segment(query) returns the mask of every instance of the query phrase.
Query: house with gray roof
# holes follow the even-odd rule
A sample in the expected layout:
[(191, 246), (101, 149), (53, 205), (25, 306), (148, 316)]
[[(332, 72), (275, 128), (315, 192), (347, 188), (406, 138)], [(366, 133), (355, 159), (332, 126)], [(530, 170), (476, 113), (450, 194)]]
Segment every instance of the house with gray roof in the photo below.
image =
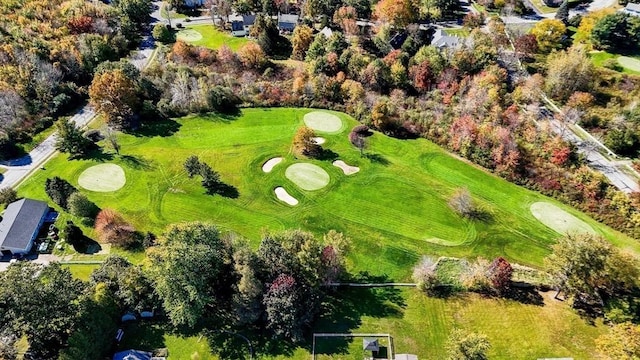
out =
[(278, 14), (277, 18), (278, 26), (277, 24), (278, 28), (281, 32), (293, 32), (293, 31), (297, 25), (299, 18), (299, 16), (295, 14)]
[(622, 11), (630, 15), (640, 17), (640, 3), (628, 3)]
[(8, 205), (2, 216), (2, 220), (0, 223), (0, 251), (4, 254), (9, 254), (16, 255), (29, 253), (38, 234), (49, 212), (49, 207), (47, 203), (41, 201), (30, 199), (22, 199)]
[(437, 29), (434, 34), (432, 38), (431, 45), (439, 49), (443, 49), (456, 48), (462, 45), (462, 39), (456, 36), (447, 35), (443, 29)]

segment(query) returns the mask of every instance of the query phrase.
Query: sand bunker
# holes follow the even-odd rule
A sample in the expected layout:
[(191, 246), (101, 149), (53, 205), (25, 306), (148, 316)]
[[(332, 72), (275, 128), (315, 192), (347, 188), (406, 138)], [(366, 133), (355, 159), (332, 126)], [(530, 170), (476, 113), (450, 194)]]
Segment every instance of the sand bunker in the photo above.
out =
[(314, 137), (312, 138), (315, 143), (319, 145), (321, 145), (325, 143), (326, 141), (326, 139), (322, 137)]
[(285, 176), (303, 190), (311, 191), (320, 189), (328, 185), (330, 178), (328, 173), (320, 167), (309, 163), (297, 163), (288, 167), (285, 172)]
[(276, 187), (274, 190), (276, 197), (280, 200), (291, 206), (295, 206), (298, 204), (298, 200), (296, 199), (292, 196), (282, 187)]
[(337, 160), (333, 162), (333, 165), (342, 169), (345, 175), (350, 175), (359, 172), (360, 168), (355, 166), (351, 166), (345, 163), (345, 162), (341, 160)]
[(273, 168), (284, 160), (282, 157), (278, 157), (270, 159), (263, 164), (262, 169), (265, 173), (267, 173), (271, 172)]
[(553, 204), (545, 202), (536, 202), (530, 206), (530, 211), (535, 218), (548, 227), (561, 234), (596, 234), (592, 227), (583, 221), (565, 211)]
[(119, 166), (115, 164), (100, 164), (91, 167), (82, 172), (78, 178), (78, 182), (81, 187), (88, 190), (98, 192), (112, 192), (121, 189), (126, 183), (125, 171)]
[(327, 132), (331, 133), (340, 131), (342, 127), (342, 122), (340, 118), (330, 113), (321, 111), (316, 111), (308, 113), (304, 116), (304, 121), (305, 125), (315, 130), (323, 132)]

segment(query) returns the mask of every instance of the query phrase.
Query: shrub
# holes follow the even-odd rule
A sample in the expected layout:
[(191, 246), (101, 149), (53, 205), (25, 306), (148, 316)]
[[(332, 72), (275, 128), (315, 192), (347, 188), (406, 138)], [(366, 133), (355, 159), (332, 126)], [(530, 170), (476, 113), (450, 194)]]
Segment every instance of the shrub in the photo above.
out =
[(479, 334), (466, 332), (460, 329), (455, 329), (452, 333), (447, 342), (446, 347), (448, 357), (446, 358), (453, 360), (465, 360), (469, 359), (478, 360), (488, 359), (486, 353), (491, 346), (486, 336)]
[(17, 193), (14, 189), (9, 187), (5, 187), (5, 188), (0, 189), (0, 205), (7, 205), (17, 200)]
[(294, 146), (298, 152), (302, 154), (307, 156), (312, 157), (319, 155), (322, 151), (322, 147), (316, 143), (314, 139), (315, 133), (311, 128), (304, 126), (299, 128), (295, 135), (294, 140)]
[(68, 243), (76, 249), (86, 246), (86, 239), (81, 229), (72, 222), (71, 221), (67, 221), (66, 225), (63, 231), (65, 235), (66, 242)]
[(153, 37), (158, 41), (165, 44), (171, 43), (175, 41), (175, 35), (171, 29), (167, 27), (167, 25), (159, 23), (154, 26), (152, 33)]
[(477, 210), (473, 200), (468, 190), (466, 189), (458, 189), (454, 194), (449, 201), (449, 205), (455, 212), (464, 217), (469, 218), (473, 218)]
[(187, 175), (191, 178), (196, 175), (200, 173), (201, 165), (199, 158), (195, 155), (190, 155), (186, 160), (184, 164), (184, 167), (187, 172)]
[(64, 209), (68, 209), (68, 199), (73, 193), (77, 191), (70, 183), (65, 180), (61, 178), (56, 176), (56, 177), (45, 180), (45, 193), (50, 197), (53, 202)]
[(68, 207), (70, 212), (74, 215), (79, 217), (88, 218), (94, 218), (97, 214), (99, 210), (97, 206), (92, 202), (83, 194), (79, 192), (74, 192), (69, 196), (68, 201)]
[(110, 243), (116, 246), (124, 248), (131, 248), (138, 244), (138, 240), (135, 231), (132, 225), (128, 224), (118, 213), (110, 209), (104, 209), (98, 213), (95, 222), (95, 229), (100, 240), (104, 242)]
[(488, 270), (490, 265), (487, 260), (480, 258), (474, 263), (470, 264), (466, 271), (461, 274), (461, 281), (464, 287), (471, 291), (484, 293), (489, 292), (492, 288), (492, 284), (490, 279)]

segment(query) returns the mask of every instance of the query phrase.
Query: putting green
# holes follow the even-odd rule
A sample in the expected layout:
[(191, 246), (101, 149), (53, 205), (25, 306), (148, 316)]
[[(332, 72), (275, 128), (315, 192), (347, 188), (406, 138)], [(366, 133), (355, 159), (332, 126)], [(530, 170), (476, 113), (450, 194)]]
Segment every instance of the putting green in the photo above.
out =
[(625, 56), (621, 56), (617, 58), (618, 63), (623, 67), (629, 70), (637, 72), (640, 72), (640, 60), (636, 58), (628, 57)]
[(323, 132), (332, 133), (339, 132), (342, 128), (342, 120), (337, 116), (330, 113), (325, 112), (321, 111), (316, 111), (308, 113), (304, 116), (304, 121), (305, 125), (315, 130)]
[(98, 192), (112, 192), (121, 189), (126, 183), (126, 179), (124, 171), (121, 167), (115, 164), (101, 164), (90, 167), (82, 172), (79, 177), (78, 182), (81, 187), (88, 190)]
[(311, 191), (320, 189), (328, 185), (330, 178), (329, 174), (325, 170), (318, 166), (307, 163), (297, 163), (288, 167), (285, 172), (285, 176), (303, 190)]
[(535, 218), (548, 227), (561, 234), (565, 234), (569, 233), (576, 234), (596, 234), (592, 227), (581, 220), (570, 214), (553, 204), (545, 202), (535, 202), (530, 207), (530, 211)]
[(179, 31), (176, 36), (177, 39), (180, 40), (187, 42), (192, 42), (197, 41), (202, 39), (202, 34), (199, 32), (193, 29), (186, 29)]

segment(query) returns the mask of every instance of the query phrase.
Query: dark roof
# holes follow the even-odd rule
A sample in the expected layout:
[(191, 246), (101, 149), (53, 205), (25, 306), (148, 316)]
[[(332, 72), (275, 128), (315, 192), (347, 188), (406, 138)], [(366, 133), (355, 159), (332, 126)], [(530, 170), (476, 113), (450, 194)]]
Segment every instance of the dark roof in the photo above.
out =
[(149, 360), (153, 357), (151, 353), (137, 350), (128, 350), (126, 351), (119, 352), (115, 354), (114, 353), (113, 360)]
[(364, 338), (363, 341), (363, 350), (374, 351), (379, 351), (379, 346), (378, 339), (372, 338)]
[(295, 29), (296, 25), (295, 23), (283, 22), (279, 22), (278, 25), (279, 28), (283, 30), (289, 30), (291, 31)]
[(242, 15), (244, 25), (247, 26), (253, 26), (256, 18), (256, 15), (252, 14), (247, 14), (249, 15)]
[(0, 222), (0, 246), (20, 249), (24, 249), (28, 246), (34, 235), (39, 229), (40, 222), (44, 216), (48, 213), (49, 207), (47, 203), (41, 201), (29, 199), (22, 199), (8, 205), (4, 213), (2, 222)]
[(232, 31), (243, 31), (244, 29), (243, 22), (241, 21), (234, 21), (230, 23), (232, 24), (231, 25)]
[(401, 32), (397, 34), (390, 40), (390, 44), (395, 50), (400, 49), (408, 37), (408, 33), (404, 32)]

